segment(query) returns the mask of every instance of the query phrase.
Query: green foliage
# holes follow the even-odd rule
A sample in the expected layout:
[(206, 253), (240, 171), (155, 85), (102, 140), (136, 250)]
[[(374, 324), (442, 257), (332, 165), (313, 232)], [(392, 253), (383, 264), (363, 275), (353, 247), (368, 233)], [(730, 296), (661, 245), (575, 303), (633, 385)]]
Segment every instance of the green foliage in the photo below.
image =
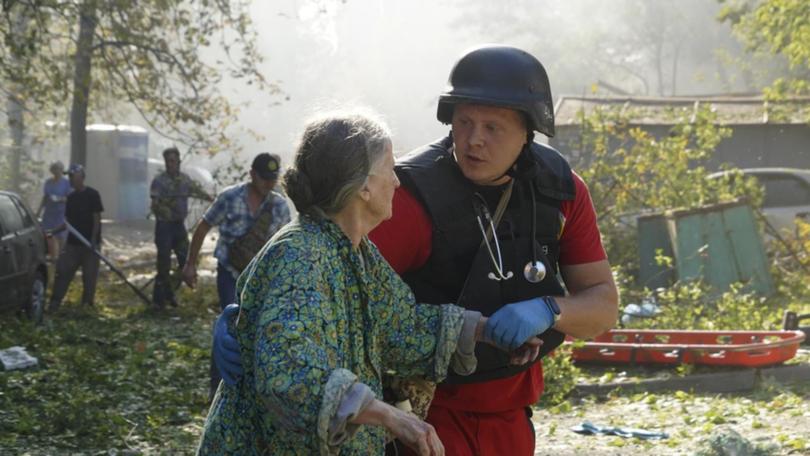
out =
[[(703, 108), (691, 119), (676, 111), (671, 114), (682, 118), (665, 138), (657, 138), (627, 122), (627, 116), (612, 110), (600, 110), (581, 118), (581, 147), (583, 161), (579, 166), (580, 173), (589, 185), (599, 220), (599, 225), (623, 303), (638, 303), (653, 297), (660, 310), (654, 318), (632, 320), (632, 327), (658, 329), (748, 330), (778, 329), (785, 308), (806, 313), (810, 308), (810, 290), (805, 282), (810, 272), (810, 224), (800, 222), (794, 237), (780, 236), (767, 244), (777, 293), (768, 298), (751, 293), (741, 284), (734, 285), (727, 291), (718, 291), (699, 281), (680, 283), (653, 292), (638, 286), (635, 277), (638, 267), (635, 219), (639, 214), (677, 209), (687, 209), (742, 198), (748, 199), (756, 209), (762, 198), (762, 190), (756, 181), (733, 171), (722, 177), (710, 179), (705, 165), (719, 142), (728, 135), (728, 129), (716, 126), (714, 114)], [(560, 404), (573, 388), (572, 384), (583, 372), (553, 357), (545, 362), (549, 404)], [(659, 264), (672, 266), (674, 260), (658, 253)], [(690, 375), (692, 367), (678, 368), (679, 375)], [(718, 420), (708, 420), (705, 425), (712, 428)]]
[(209, 307), (215, 304), (216, 293), (212, 285), (202, 284), (195, 293), (184, 291), (181, 295), (183, 305), (167, 314), (144, 312), (140, 306), (129, 307), (134, 300), (131, 291), (117, 281), (100, 283), (96, 309), (77, 309), (79, 290), (74, 286), (63, 309), (39, 327), (32, 326), (28, 321), (5, 317), (0, 325), (0, 347), (22, 345), (41, 362), (38, 368), (0, 373), (0, 447), (12, 454), (113, 454), (118, 450), (133, 450), (138, 453), (189, 454), (197, 443), (207, 408), (210, 337), (210, 327), (215, 314)]
[[(41, 196), (42, 186), (45, 176), (46, 165), (41, 161), (33, 159), (27, 154), (27, 151), (23, 151), (20, 163), (19, 178), (20, 187), (18, 192), (28, 203), (38, 202)], [(14, 174), (12, 163), (12, 154), (9, 147), (0, 146), (0, 189), (5, 190), (13, 190)], [(31, 209), (36, 210), (36, 205)]]
[(579, 167), (579, 172), (589, 187), (599, 219), (604, 244), (613, 265), (621, 265), (619, 269), (624, 272), (633, 272), (638, 268), (635, 226), (635, 217), (646, 212), (659, 212), (670, 209), (689, 208), (745, 197), (755, 202), (761, 200), (761, 192), (753, 180), (734, 174), (718, 179), (708, 179), (707, 162), (719, 142), (730, 135), (730, 130), (716, 125), (716, 116), (707, 108), (701, 108), (692, 116), (692, 110), (670, 113), (677, 122), (666, 137), (658, 138), (627, 121), (632, 116), (643, 116), (642, 112), (632, 113), (609, 109), (598, 109), (592, 114), (581, 118), (580, 148), (583, 152), (583, 162)]
[(745, 30), (749, 45), (756, 48), (765, 47), (772, 53), (784, 55), (793, 68), (810, 68), (810, 3), (803, 0), (768, 0), (759, 3), (754, 9), (742, 17), (737, 27)]
[(746, 330), (758, 330), (777, 329), (781, 321), (782, 308), (777, 300), (768, 300), (756, 294), (745, 292), (741, 284), (735, 284), (729, 290), (719, 293), (701, 282), (677, 283), (669, 288), (657, 290), (656, 299), (660, 312), (655, 318), (641, 319), (633, 322), (634, 328), (669, 329), (725, 330), (731, 329)]
[(547, 379), (544, 385), (544, 391), (539, 404), (545, 407), (557, 406), (564, 402), (575, 386), (576, 380), (580, 375), (580, 370), (575, 366), (571, 357), (572, 346), (568, 345), (563, 345), (557, 349), (551, 354), (543, 359), (544, 378)]
[(807, 284), (807, 279), (810, 275), (810, 223), (797, 218), (795, 232), (789, 236), (784, 233), (778, 234), (768, 244), (770, 256), (772, 260), (772, 273), (777, 289), (777, 294), (774, 299), (778, 301), (783, 309), (787, 309), (802, 313), (810, 312), (810, 288)]
[[(50, 1), (13, 1), (4, 2), (0, 17), (0, 81), (4, 82), (4, 97), (13, 97), (25, 105), (29, 115), (34, 111), (41, 113), (54, 110), (62, 114), (66, 113), (64, 100), (69, 92), (70, 70), (69, 41), (65, 39), (70, 31), (52, 15), (47, 13), (52, 8), (56, 8), (60, 2)], [(62, 2), (66, 5), (70, 2)]]
[[(748, 199), (756, 209), (762, 200), (762, 189), (754, 178), (746, 178), (734, 170), (718, 178), (709, 179), (705, 165), (719, 142), (729, 134), (728, 129), (717, 126), (714, 114), (707, 109), (702, 109), (692, 118), (685, 118), (684, 113), (672, 112), (680, 120), (665, 138), (658, 139), (627, 123), (627, 116), (611, 110), (599, 111), (581, 119), (582, 129), (581, 148), (585, 153), (585, 166), (580, 173), (591, 188), (605, 247), (616, 272), (615, 277), (625, 303), (640, 302), (650, 296), (650, 291), (637, 287), (634, 275), (638, 268), (635, 217), (646, 212), (661, 212), (674, 209), (687, 209), (742, 198)], [(810, 224), (799, 221), (794, 237), (778, 236), (767, 243), (778, 293), (767, 300), (750, 293), (740, 285), (719, 293), (700, 282), (674, 284), (671, 288), (656, 291), (655, 297), (663, 312), (655, 318), (633, 324), (643, 327), (693, 329), (756, 329), (777, 328), (784, 308), (796, 307), (810, 299), (806, 278), (810, 271)], [(672, 265), (673, 259), (659, 254), (659, 264)]]
[[(239, 148), (229, 135), (229, 129), (237, 118), (238, 110), (220, 91), (220, 83), (224, 77), (240, 79), (255, 89), (278, 93), (278, 86), (265, 80), (257, 68), (263, 60), (256, 46), (256, 36), (249, 13), (250, 2), (246, 0), (147, 0), (135, 2), (116, 0), (20, 0), (3, 3), (0, 19), (4, 26), (0, 28), (0, 79), (9, 90), (6, 94), (24, 101), (30, 119), (63, 118), (69, 105), (65, 100), (83, 98), (80, 87), (89, 83), (89, 97), (78, 101), (89, 106), (89, 119), (109, 123), (126, 119), (115, 119), (137, 112), (153, 130), (175, 142), (188, 145), (195, 152), (215, 153)], [(83, 74), (74, 55), (88, 52), (91, 67), (87, 78), (74, 80), (74, 76)], [(92, 25), (91, 41), (85, 43), (78, 38), (80, 17), (89, 18)], [(108, 105), (129, 107), (130, 111), (121, 114), (111, 112)]]
[(726, 5), (721, 11), (719, 18), (729, 22), (751, 52), (764, 52), (784, 57), (787, 61), (793, 73), (789, 76), (777, 79), (771, 87), (765, 91), (767, 96), (778, 97), (788, 94), (806, 94), (810, 93), (810, 27), (810, 3), (804, 0), (766, 0), (753, 3), (745, 0), (737, 0)]

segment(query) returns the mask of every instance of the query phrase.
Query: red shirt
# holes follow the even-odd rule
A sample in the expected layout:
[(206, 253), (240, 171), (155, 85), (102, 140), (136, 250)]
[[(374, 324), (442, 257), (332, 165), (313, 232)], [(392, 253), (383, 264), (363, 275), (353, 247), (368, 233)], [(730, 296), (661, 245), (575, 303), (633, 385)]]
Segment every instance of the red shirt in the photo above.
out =
[[(369, 238), (375, 243), (384, 257), (400, 275), (418, 269), (424, 265), (430, 256), (432, 245), (432, 222), (422, 204), (403, 186), (396, 190), (393, 200), (393, 217), (382, 223), (369, 234)], [(460, 385), (440, 385), (435, 394), (434, 404), (453, 409), (492, 413), (526, 406), (537, 402), (543, 389), (542, 363), (536, 363), (532, 368), (511, 377), (484, 382)], [(576, 173), (572, 173), (575, 184), (576, 199), (562, 202), (561, 207), (564, 222), (559, 243), (560, 252), (559, 263), (563, 265), (573, 265), (605, 260), (606, 256), (596, 222), (596, 215), (587, 186)]]

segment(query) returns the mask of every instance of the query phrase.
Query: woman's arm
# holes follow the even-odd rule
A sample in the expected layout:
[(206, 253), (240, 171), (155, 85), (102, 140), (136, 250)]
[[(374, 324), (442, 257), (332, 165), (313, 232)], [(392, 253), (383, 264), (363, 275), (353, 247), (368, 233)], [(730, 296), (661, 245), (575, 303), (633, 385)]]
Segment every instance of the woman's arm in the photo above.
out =
[[(347, 336), (338, 330), (329, 286), (309, 250), (313, 246), (289, 246), (285, 240), (275, 240), (276, 244), (264, 251), (248, 275), (241, 292), (242, 313), (237, 330), (251, 328), (253, 355), (244, 363), (247, 371), (253, 370), (256, 395), (268, 414), (272, 414), (274, 421), (286, 430), (310, 435), (309, 439), (320, 447), (322, 453), (332, 452), (354, 433), (360, 425), (348, 425), (347, 421), (369, 401), (374, 398), (373, 392), (359, 381), (355, 373), (340, 367), (338, 359), (351, 354), (341, 352), (341, 340)], [(243, 345), (245, 335), (239, 338)]]
[[(318, 443), (322, 453), (333, 452), (356, 432), (359, 426), (346, 423), (353, 415), (352, 410), (362, 410), (363, 400), (358, 400), (352, 393), (357, 385), (363, 385), (354, 373), (346, 369), (335, 367), (335, 360), (339, 355), (323, 330), (334, 324), (321, 316), (317, 310), (324, 298), (314, 291), (287, 290), (282, 297), (275, 296), (264, 306), (255, 329), (255, 352), (253, 358), (256, 392), (266, 411), (274, 416), (274, 421), (288, 431), (312, 435), (312, 439)], [(243, 306), (247, 305), (249, 297), (243, 292)], [(243, 290), (249, 290), (250, 279)], [(366, 387), (370, 393), (369, 400), (374, 398), (373, 393)], [(300, 283), (307, 283), (304, 277)]]

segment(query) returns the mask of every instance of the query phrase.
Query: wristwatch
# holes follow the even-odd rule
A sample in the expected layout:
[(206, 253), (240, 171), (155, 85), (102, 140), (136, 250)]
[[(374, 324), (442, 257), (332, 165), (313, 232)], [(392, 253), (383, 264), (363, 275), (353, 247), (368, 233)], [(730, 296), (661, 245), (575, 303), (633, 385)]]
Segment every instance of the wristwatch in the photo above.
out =
[(544, 296), (542, 299), (547, 306), (551, 312), (553, 316), (555, 325), (558, 320), (559, 320), (561, 312), (558, 304), (553, 296)]

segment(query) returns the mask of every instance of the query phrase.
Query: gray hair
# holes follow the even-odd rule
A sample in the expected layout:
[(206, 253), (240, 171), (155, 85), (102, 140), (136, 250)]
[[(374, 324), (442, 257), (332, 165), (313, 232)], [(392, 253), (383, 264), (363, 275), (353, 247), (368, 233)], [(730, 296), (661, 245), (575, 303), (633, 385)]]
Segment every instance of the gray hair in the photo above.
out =
[(310, 121), (306, 125), (296, 152), (292, 166), (285, 173), (282, 185), (299, 212), (318, 218), (323, 218), (338, 213), (347, 205), (353, 194), (363, 186), (373, 165), (384, 156), (387, 147), (391, 142), (391, 131), (375, 113), (359, 111), (330, 113)]
[(65, 168), (63, 163), (59, 160), (56, 160), (49, 165), (49, 172), (53, 172), (57, 169), (58, 169), (62, 172), (64, 172)]

